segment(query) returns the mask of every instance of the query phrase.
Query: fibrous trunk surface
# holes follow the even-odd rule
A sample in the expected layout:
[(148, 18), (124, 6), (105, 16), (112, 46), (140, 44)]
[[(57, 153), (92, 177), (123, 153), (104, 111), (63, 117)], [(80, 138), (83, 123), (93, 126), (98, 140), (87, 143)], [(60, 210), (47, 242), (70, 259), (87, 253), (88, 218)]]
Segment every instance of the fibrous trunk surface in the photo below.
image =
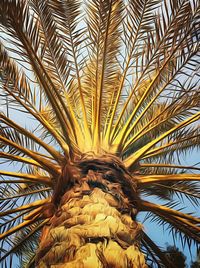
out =
[[(129, 184), (131, 178), (129, 176), (119, 164), (115, 162), (102, 164), (102, 161), (86, 161), (80, 165), (82, 176), (76, 181), (74, 181), (70, 189), (66, 190), (60, 199), (55, 213), (50, 220), (49, 224), (44, 229), (42, 233), (40, 245), (37, 256), (36, 267), (41, 268), (51, 267), (52, 268), (77, 267), (92, 268), (109, 267), (124, 268), (128, 267), (133, 268), (147, 268), (143, 254), (139, 251), (138, 244), (138, 236), (142, 226), (133, 219), (137, 212), (134, 205), (134, 198), (136, 198), (136, 193), (132, 183)], [(132, 195), (132, 203), (126, 194)]]

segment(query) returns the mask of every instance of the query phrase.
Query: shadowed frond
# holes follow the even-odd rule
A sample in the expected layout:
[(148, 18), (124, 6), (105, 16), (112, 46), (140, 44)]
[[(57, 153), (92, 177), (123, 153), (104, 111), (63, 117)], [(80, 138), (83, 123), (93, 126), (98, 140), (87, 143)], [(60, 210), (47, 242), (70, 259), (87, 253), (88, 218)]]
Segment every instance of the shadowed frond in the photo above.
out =
[[(150, 255), (149, 258), (149, 260), (153, 262), (153, 264), (157, 264), (158, 266), (158, 268), (163, 267), (163, 263), (166, 267), (173, 267), (175, 268), (174, 264), (170, 261), (170, 260), (164, 253), (150, 238), (147, 234), (143, 232), (142, 235), (142, 244), (145, 250), (145, 253), (147, 256)], [(148, 261), (148, 256), (147, 259)]]

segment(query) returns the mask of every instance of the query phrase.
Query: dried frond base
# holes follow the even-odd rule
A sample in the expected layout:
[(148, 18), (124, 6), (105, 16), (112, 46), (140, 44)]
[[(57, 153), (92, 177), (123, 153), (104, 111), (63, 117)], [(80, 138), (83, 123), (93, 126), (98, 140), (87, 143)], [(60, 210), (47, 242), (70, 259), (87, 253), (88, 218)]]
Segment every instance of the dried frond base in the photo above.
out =
[(145, 260), (143, 255), (138, 248), (138, 236), (142, 228), (140, 224), (134, 221), (130, 215), (134, 215), (134, 208), (124, 194), (119, 183), (112, 183), (104, 179), (102, 174), (91, 170), (89, 170), (87, 175), (77, 184), (76, 184), (62, 196), (58, 209), (50, 221), (50, 224), (44, 228), (41, 238), (40, 247), (38, 251), (36, 267), (41, 268), (62, 268), (85, 267), (90, 268), (111, 267), (124, 268), (128, 267), (137, 268), (146, 268)]

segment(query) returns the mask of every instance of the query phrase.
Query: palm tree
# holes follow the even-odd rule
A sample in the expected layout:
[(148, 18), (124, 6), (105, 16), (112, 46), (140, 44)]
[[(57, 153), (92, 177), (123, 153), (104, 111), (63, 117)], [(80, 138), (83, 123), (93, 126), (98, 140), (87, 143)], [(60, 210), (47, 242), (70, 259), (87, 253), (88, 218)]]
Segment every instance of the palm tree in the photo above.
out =
[(200, 268), (200, 252), (198, 248), (197, 253), (196, 259), (193, 263), (192, 261), (191, 264), (190, 268)]
[[(200, 5), (198, 0), (89, 0), (85, 1), (73, 0), (0, 0), (0, 9), (1, 40), (0, 47), (0, 68), (1, 104), (4, 110), (0, 114), (0, 156), (6, 170), (1, 170), (1, 255), (2, 267), (14, 267), (16, 259), (12, 256), (17, 255), (21, 262), (20, 267), (123, 267), (146, 267), (145, 256), (151, 257), (156, 267), (173, 267), (166, 255), (145, 232), (145, 230), (137, 220), (138, 213), (147, 212), (150, 218), (170, 231), (174, 238), (180, 238), (183, 244), (190, 246), (200, 242), (200, 219), (192, 213), (183, 211), (181, 205), (185, 197), (194, 204), (198, 205), (199, 193), (200, 168), (196, 165), (188, 167), (184, 162), (184, 156), (199, 148), (200, 140), (200, 130), (198, 126), (200, 101), (198, 56), (199, 50), (199, 39)], [(150, 196), (156, 196), (161, 200), (153, 202)], [(23, 117), (28, 118), (24, 124)]]
[(165, 253), (171, 261), (175, 267), (180, 268), (178, 267), (185, 268), (186, 268), (186, 258), (184, 254), (177, 248), (174, 246), (167, 245)]

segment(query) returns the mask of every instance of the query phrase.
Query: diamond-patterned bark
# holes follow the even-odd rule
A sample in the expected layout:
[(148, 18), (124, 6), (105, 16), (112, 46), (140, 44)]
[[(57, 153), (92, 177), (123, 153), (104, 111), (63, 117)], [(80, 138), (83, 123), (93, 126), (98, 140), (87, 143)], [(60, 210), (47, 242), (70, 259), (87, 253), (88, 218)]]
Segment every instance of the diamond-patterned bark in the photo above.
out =
[(41, 239), (40, 247), (38, 251), (37, 264), (37, 268), (60, 268), (67, 267), (71, 268), (76, 267), (92, 268), (109, 267), (124, 268), (128, 267), (137, 268), (143, 268), (147, 267), (145, 263), (144, 257), (138, 248), (138, 236), (142, 226), (133, 219), (136, 211), (133, 205), (131, 205), (128, 199), (124, 194), (119, 183), (112, 183), (104, 179), (102, 173), (100, 173), (90, 170), (86, 176), (62, 196), (59, 206), (55, 214), (51, 219), (49, 225), (44, 228)]

